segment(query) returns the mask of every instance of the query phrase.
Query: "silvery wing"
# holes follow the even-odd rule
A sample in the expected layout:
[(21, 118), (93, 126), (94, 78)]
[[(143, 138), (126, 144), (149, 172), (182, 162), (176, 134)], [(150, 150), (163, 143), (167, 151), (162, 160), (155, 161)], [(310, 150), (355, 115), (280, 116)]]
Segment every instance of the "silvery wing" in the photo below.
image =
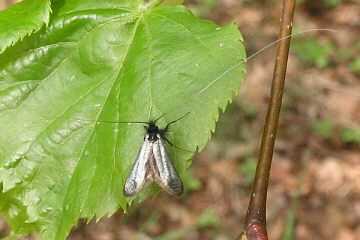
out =
[(153, 144), (153, 158), (151, 162), (150, 160), (150, 165), (152, 169), (153, 173), (154, 180), (169, 194), (178, 196), (183, 193), (183, 185), (181, 180), (172, 162), (171, 161), (169, 153), (168, 153), (166, 145), (162, 138), (160, 134), (157, 134), (157, 140)]
[(147, 134), (141, 147), (137, 157), (132, 168), (128, 177), (125, 183), (124, 189), (123, 191), (125, 196), (133, 196), (137, 194), (143, 187), (145, 185), (148, 172), (147, 173), (149, 159), (152, 157), (153, 151), (153, 144), (154, 143), (149, 140), (149, 135)]

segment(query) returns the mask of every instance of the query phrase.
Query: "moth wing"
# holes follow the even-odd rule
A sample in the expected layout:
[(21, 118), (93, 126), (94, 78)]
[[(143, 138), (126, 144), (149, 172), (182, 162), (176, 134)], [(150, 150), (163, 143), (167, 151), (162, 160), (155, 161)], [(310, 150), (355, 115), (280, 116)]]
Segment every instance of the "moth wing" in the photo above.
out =
[(151, 167), (153, 171), (154, 179), (161, 188), (171, 195), (180, 196), (183, 192), (183, 185), (181, 180), (172, 162), (165, 143), (162, 138), (160, 134), (157, 134), (157, 140), (153, 144), (153, 162)]
[(146, 178), (148, 173), (148, 164), (149, 160), (152, 156), (153, 148), (153, 143), (149, 140), (149, 136), (147, 134), (145, 138), (145, 139), (140, 149), (136, 159), (125, 183), (123, 191), (125, 196), (127, 196), (127, 197), (136, 195), (142, 189), (146, 182)]

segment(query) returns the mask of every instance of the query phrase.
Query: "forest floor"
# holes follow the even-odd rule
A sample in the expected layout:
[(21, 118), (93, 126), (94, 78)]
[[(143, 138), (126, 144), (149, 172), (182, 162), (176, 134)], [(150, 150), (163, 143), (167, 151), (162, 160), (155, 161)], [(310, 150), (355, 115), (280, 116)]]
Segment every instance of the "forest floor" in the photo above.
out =
[[(281, 116), (275, 147), (268, 193), (267, 220), (269, 239), (295, 239), (299, 240), (322, 239), (360, 240), (360, 14), (360, 1), (314, 1), (308, 0), (298, 4), (295, 13), (294, 32), (320, 28), (331, 28), (337, 31), (316, 31), (293, 36)], [(184, 180), (187, 190), (183, 197), (175, 198), (163, 193), (131, 207), (126, 215), (120, 211), (111, 217), (101, 219), (97, 224), (93, 219), (87, 226), (85, 220), (79, 222), (78, 227), (72, 230), (68, 240), (83, 240), (164, 239), (201, 240), (214, 239), (218, 240), (235, 239), (242, 230), (248, 203), (267, 106), (276, 48), (275, 45), (250, 59), (247, 65), (247, 73), (239, 94), (221, 115), (214, 136), (203, 151), (194, 156), (192, 166)], [(222, 26), (235, 20), (243, 36), (248, 56), (277, 39), (281, 12), (281, 1), (264, 1), (212, 0), (184, 2), (197, 14), (211, 20)], [(0, 234), (8, 230), (5, 220), (0, 217)], [(21, 239), (39, 239), (36, 234)]]

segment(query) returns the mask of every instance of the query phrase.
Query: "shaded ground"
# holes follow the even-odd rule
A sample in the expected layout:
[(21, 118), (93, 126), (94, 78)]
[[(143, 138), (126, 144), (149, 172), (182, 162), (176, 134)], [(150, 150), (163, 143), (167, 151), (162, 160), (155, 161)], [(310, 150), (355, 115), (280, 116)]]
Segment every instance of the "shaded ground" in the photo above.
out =
[[(300, 31), (317, 28), (333, 28), (338, 32), (314, 32), (300, 35), (293, 39), (287, 74), (287, 83), (274, 155), (268, 199), (268, 227), (269, 239), (281, 239), (285, 229), (290, 230), (294, 227), (293, 239), (331, 239), (354, 240), (360, 239), (360, 74), (360, 17), (360, 1), (312, 1), (308, 0), (298, 5), (296, 9), (294, 31)], [(80, 221), (78, 228), (73, 230), (68, 239), (73, 240), (172, 239), (234, 239), (242, 229), (261, 137), (275, 55), (275, 46), (250, 60), (247, 66), (248, 72), (240, 93), (220, 118), (216, 132), (204, 151), (194, 157), (189, 177), (183, 180), (190, 191), (179, 200), (162, 193), (155, 199), (149, 199), (131, 209), (126, 216), (120, 212), (108, 219), (103, 219), (97, 224), (93, 221), (88, 225)], [(244, 41), (249, 55), (276, 39), (281, 8), (280, 1), (253, 1), (221, 0), (216, 3), (209, 1), (186, 1), (195, 12), (223, 25), (235, 20), (244, 37)], [(5, 221), (0, 218), (0, 237), (8, 231)], [(39, 239), (35, 234), (21, 239)]]

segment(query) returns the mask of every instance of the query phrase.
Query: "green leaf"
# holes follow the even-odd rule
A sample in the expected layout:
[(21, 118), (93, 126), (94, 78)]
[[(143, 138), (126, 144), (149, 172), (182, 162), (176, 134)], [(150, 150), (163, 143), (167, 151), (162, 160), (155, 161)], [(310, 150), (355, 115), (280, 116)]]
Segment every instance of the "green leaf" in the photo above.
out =
[(342, 129), (342, 140), (347, 143), (359, 143), (360, 145), (360, 126), (355, 126), (357, 127), (346, 127)]
[(182, 4), (184, 1), (185, 0), (164, 0), (163, 2), (162, 0), (161, 6), (173, 6)]
[(195, 229), (189, 228), (181, 228), (163, 234), (159, 236), (154, 237), (153, 240), (174, 240), (183, 239), (187, 237), (190, 239), (191, 237), (188, 236), (198, 236), (199, 234)]
[(334, 134), (334, 124), (332, 120), (326, 119), (324, 120), (320, 120), (316, 122), (313, 124), (313, 128), (316, 134), (317, 134), (326, 138), (331, 138)]
[[(41, 232), (43, 240), (65, 239), (71, 228), (79, 218), (102, 218), (106, 213), (110, 216), (121, 207), (125, 210), (134, 198), (125, 198), (122, 190), (143, 139), (144, 131), (142, 124), (109, 124), (96, 121), (147, 121), (168, 113), (157, 122), (160, 127), (165, 127), (167, 123), (189, 112), (187, 117), (170, 126), (169, 140), (179, 147), (189, 150), (202, 150), (214, 131), (219, 109), (224, 109), (234, 93), (238, 93), (246, 69), (242, 63), (245, 58), (245, 51), (241, 42), (242, 38), (234, 23), (220, 28), (210, 21), (199, 20), (183, 6), (149, 8), (141, 5), (139, 1), (95, 1), (67, 1), (53, 5), (54, 13), (49, 27), (25, 39), (0, 55), (0, 181), (3, 185), (3, 194), (9, 194), (8, 199), (16, 199), (19, 210), (26, 209), (26, 218), (9, 223), (16, 234), (24, 234), (31, 231)], [(184, 173), (192, 154), (169, 146), (170, 155), (180, 175)], [(138, 196), (141, 200), (160, 190), (152, 185)], [(23, 231), (16, 231), (25, 222), (32, 225)], [(9, 208), (1, 208), (4, 215), (9, 216)]]
[(257, 160), (254, 156), (250, 156), (246, 158), (246, 159), (238, 168), (239, 173), (244, 176), (244, 177), (248, 183), (252, 183), (254, 179), (257, 165)]
[(335, 7), (341, 4), (342, 2), (342, 0), (325, 0), (325, 5), (329, 7)]
[(349, 64), (350, 69), (357, 74), (360, 75), (360, 57), (359, 55), (356, 59), (355, 57), (355, 60)]
[(14, 198), (16, 189), (13, 189), (5, 193), (2, 193), (2, 186), (0, 186), (0, 212), (5, 216), (7, 220), (9, 225), (12, 226), (12, 230), (10, 234), (10, 237), (14, 238), (22, 235), (36, 230), (36, 226), (32, 223), (26, 223), (27, 217), (26, 209), (21, 203), (18, 199)]
[(314, 39), (307, 39), (309, 40), (299, 42), (295, 42), (291, 44), (291, 50), (296, 53), (297, 56), (301, 59), (305, 61), (309, 61), (313, 63), (319, 68), (323, 68), (327, 67), (330, 63), (330, 55), (334, 52), (335, 48), (332, 43), (324, 44), (319, 43)]
[(184, 195), (187, 195), (189, 192), (194, 191), (200, 190), (202, 187), (201, 181), (195, 176), (194, 171), (191, 170), (193, 169), (189, 169), (183, 174), (182, 179), (182, 181), (184, 185)]
[(216, 0), (204, 0), (195, 5), (193, 11), (196, 16), (205, 17), (209, 16), (210, 13), (212, 9), (216, 6), (217, 2)]
[(14, 5), (0, 12), (0, 54), (7, 48), (22, 39), (26, 36), (38, 31), (44, 24), (48, 24), (49, 19), (51, 10), (50, 5), (50, 0), (26, 0)]
[(307, 165), (305, 163), (301, 168), (300, 176), (298, 178), (297, 186), (294, 194), (292, 198), (290, 207), (288, 210), (284, 227), (281, 240), (290, 240), (294, 239), (294, 231), (296, 226), (297, 216), (297, 210), (298, 204), (301, 198), (300, 192), (301, 194), (302, 185), (304, 184), (305, 174), (307, 169)]
[(218, 227), (220, 224), (221, 223), (220, 218), (217, 214), (210, 209), (207, 209), (203, 212), (202, 212), (198, 218), (197, 223), (198, 221), (198, 225), (200, 228), (213, 227)]

